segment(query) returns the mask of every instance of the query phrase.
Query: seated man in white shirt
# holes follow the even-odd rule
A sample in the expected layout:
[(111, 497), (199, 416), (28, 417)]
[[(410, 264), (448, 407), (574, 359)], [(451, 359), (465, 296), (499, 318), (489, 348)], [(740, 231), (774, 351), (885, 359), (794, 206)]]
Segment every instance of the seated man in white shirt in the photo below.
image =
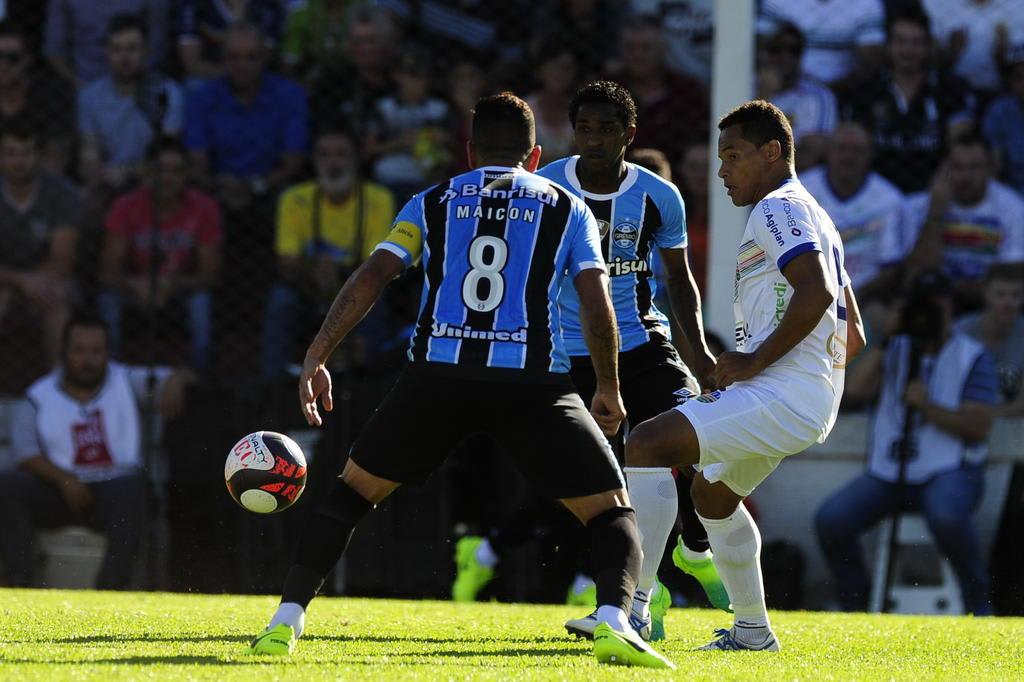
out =
[[(17, 469), (0, 474), (0, 516), (5, 520), (0, 539), (0, 556), (8, 582), (16, 587), (36, 584), (33, 536), (37, 528), (77, 524), (101, 528), (107, 537), (107, 551), (95, 583), (98, 589), (124, 589), (130, 585), (134, 563), (145, 528), (149, 496), (148, 482), (142, 471), (142, 424), (138, 399), (144, 392), (147, 369), (131, 368), (109, 361), (108, 332), (99, 317), (78, 314), (69, 321), (63, 333), (62, 364), (34, 383), (14, 409), (11, 430), (12, 449)], [(160, 405), (165, 416), (172, 416), (180, 408), (185, 376), (160, 367), (157, 371)]]

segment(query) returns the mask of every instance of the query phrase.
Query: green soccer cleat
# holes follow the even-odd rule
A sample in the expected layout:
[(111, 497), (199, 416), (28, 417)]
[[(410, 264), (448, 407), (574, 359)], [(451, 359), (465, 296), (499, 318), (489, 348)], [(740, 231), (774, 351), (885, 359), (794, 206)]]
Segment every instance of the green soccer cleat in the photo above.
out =
[(577, 589), (575, 584), (570, 587), (567, 595), (566, 604), (570, 606), (575, 606), (594, 609), (597, 605), (596, 590), (596, 586), (592, 583), (582, 589)]
[(452, 586), (452, 599), (456, 602), (474, 602), (481, 589), (494, 578), (494, 569), (482, 565), (476, 557), (477, 550), (483, 541), (483, 537), (473, 536), (466, 536), (459, 539), (456, 544), (455, 558), (456, 566), (456, 577)]
[(651, 599), (650, 606), (651, 628), (649, 641), (661, 641), (665, 639), (664, 619), (667, 611), (672, 606), (672, 599), (670, 591), (662, 584), (660, 580), (656, 580), (655, 587)]
[(253, 640), (246, 650), (247, 654), (279, 656), (286, 656), (293, 652), (296, 641), (292, 627), (283, 622), (272, 628), (269, 628)]
[(697, 561), (690, 561), (684, 556), (682, 536), (678, 536), (677, 541), (677, 546), (672, 553), (672, 559), (675, 566), (685, 573), (692, 576), (700, 583), (712, 605), (731, 614), (732, 612), (730, 599), (711, 558)]
[(606, 623), (599, 623), (594, 632), (594, 655), (600, 664), (621, 665), (673, 670), (677, 667), (673, 663), (646, 644), (637, 633), (631, 630), (624, 632), (615, 631)]

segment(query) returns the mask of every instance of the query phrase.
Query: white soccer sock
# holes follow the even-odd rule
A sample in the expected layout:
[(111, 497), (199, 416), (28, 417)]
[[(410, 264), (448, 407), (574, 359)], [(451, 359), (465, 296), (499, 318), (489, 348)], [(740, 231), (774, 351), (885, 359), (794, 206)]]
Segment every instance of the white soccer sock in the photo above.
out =
[(622, 609), (616, 606), (608, 605), (603, 605), (598, 607), (596, 614), (598, 621), (609, 624), (613, 629), (619, 632), (626, 632), (630, 627), (627, 615)]
[(280, 604), (269, 624), (268, 629), (275, 627), (279, 624), (283, 623), (292, 627), (296, 638), (301, 637), (304, 629), (305, 615), (305, 611), (298, 603), (286, 602)]
[(638, 579), (637, 591), (649, 596), (653, 590), (658, 571), (669, 536), (675, 523), (678, 509), (678, 499), (674, 479), (669, 468), (626, 467), (624, 471), (626, 475), (630, 500), (635, 510), (643, 555), (642, 567)]
[(712, 558), (712, 553), (710, 550), (706, 550), (699, 552), (692, 550), (683, 543), (682, 542), (681, 549), (683, 557), (688, 561), (692, 563), (700, 562)]
[(487, 538), (484, 538), (475, 552), (475, 556), (478, 562), (485, 567), (493, 569), (499, 562), (499, 558)]
[(753, 519), (741, 503), (732, 515), (723, 519), (708, 519), (698, 516), (707, 531), (713, 555), (713, 560), (731, 600), (738, 638), (756, 643), (763, 640), (770, 628), (766, 607), (760, 561), (761, 538)]

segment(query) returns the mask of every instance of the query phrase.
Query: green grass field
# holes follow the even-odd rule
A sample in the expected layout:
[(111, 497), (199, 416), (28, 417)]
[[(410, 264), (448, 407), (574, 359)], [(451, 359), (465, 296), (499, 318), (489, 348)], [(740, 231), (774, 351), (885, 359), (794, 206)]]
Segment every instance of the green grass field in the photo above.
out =
[[(397, 601), (323, 598), (313, 604), (306, 632), (293, 656), (285, 660), (258, 659), (242, 654), (247, 642), (263, 625), (277, 603), (273, 597), (208, 596), (148, 593), (0, 590), (0, 680), (59, 679), (205, 679), (228, 680), (399, 679), (635, 679), (639, 671), (599, 666), (590, 656), (589, 643), (566, 639), (560, 624), (577, 611), (566, 607), (489, 604), (463, 605), (423, 601)], [(676, 609), (667, 618), (669, 640), (659, 647), (680, 666), (674, 677), (691, 680), (764, 679), (913, 679), (919, 682), (935, 679), (1024, 679), (1024, 619), (935, 618), (776, 612), (773, 622), (785, 650), (780, 654), (691, 652), (692, 648), (709, 640), (713, 628), (727, 624), (726, 615), (708, 610)], [(642, 675), (668, 677), (673, 675), (643, 671)]]

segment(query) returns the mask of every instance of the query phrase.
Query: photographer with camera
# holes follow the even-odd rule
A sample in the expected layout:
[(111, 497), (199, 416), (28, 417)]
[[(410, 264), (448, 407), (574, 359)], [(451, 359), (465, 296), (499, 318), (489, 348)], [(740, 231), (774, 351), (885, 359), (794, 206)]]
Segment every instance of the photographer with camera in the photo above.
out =
[(350, 133), (340, 129), (325, 129), (316, 137), (313, 158), (316, 175), (314, 180), (295, 185), (284, 191), (279, 200), (275, 249), (279, 268), (279, 282), (270, 290), (263, 321), (263, 376), (268, 379), (280, 378), (295, 353), (295, 341), (302, 333), (303, 310), (308, 311), (311, 320), (324, 314), (344, 281), (388, 234), (394, 213), (393, 198), (384, 186), (359, 180), (357, 150)]
[(953, 294), (948, 280), (936, 271), (926, 271), (915, 277), (905, 298), (892, 305), (889, 324), (880, 342), (869, 348), (847, 373), (846, 396), (863, 402), (878, 398), (872, 413), (867, 470), (826, 499), (818, 511), (816, 521), (817, 534), (837, 586), (840, 603), (845, 610), (866, 611), (871, 586), (859, 542), (860, 535), (885, 517), (903, 512), (922, 513), (940, 550), (949, 558), (959, 582), (966, 611), (979, 615), (990, 614), (989, 575), (971, 517), (982, 496), (988, 435), (1001, 398), (995, 358), (979, 342), (953, 329)]

